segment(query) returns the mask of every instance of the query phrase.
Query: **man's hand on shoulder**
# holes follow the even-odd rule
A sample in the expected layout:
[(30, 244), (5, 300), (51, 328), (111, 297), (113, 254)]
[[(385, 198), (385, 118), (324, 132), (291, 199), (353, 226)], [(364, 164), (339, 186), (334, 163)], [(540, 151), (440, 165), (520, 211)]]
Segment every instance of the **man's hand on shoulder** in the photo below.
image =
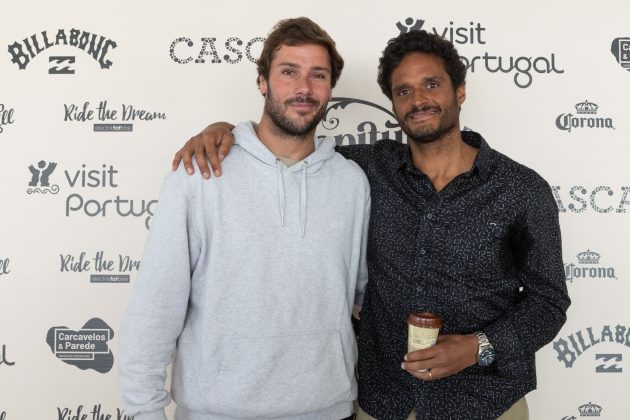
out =
[(194, 172), (194, 168), (192, 164), (192, 157), (194, 156), (204, 179), (208, 179), (212, 176), (209, 168), (208, 163), (217, 177), (221, 176), (221, 162), (228, 154), (234, 143), (234, 138), (231, 131), (234, 127), (232, 124), (225, 122), (218, 122), (209, 125), (200, 133), (189, 139), (179, 151), (175, 155), (172, 164), (172, 169), (176, 171), (179, 165), (182, 160), (187, 173), (191, 176)]

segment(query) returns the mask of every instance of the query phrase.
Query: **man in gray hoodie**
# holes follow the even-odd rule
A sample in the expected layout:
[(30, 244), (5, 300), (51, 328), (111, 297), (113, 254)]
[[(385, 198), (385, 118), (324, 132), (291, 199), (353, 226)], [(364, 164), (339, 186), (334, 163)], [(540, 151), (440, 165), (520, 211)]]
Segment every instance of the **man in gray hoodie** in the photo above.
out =
[(367, 280), (365, 257), (370, 195), (368, 180), (358, 165), (335, 152), (333, 139), (315, 139), (314, 134), (344, 64), (331, 38), (318, 25), (305, 18), (281, 21), (267, 37), (258, 65), (258, 86), (266, 102), (260, 123), (243, 122), (234, 129), (235, 145), (223, 164), (227, 174), (211, 184), (198, 177), (188, 177), (183, 167), (167, 176), (162, 187), (157, 214), (153, 219), (142, 262), (142, 267), (122, 323), (120, 372), (122, 393), (127, 413), (137, 420), (166, 419), (164, 409), (171, 399), (165, 388), (166, 366), (173, 362), (171, 393), (177, 405), (175, 417), (180, 420), (202, 420), (255, 418), (278, 419), (341, 419), (352, 415), (357, 389), (354, 373), (357, 351), (351, 324), (352, 303), (360, 303)]

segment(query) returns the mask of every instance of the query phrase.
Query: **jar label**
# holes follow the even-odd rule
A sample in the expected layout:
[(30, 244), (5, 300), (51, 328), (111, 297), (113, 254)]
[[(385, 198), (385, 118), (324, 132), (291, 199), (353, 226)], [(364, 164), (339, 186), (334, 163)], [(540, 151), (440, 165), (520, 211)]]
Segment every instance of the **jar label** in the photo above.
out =
[(427, 328), (417, 327), (408, 323), (408, 352), (410, 352), (430, 347), (436, 344), (439, 331), (439, 328)]

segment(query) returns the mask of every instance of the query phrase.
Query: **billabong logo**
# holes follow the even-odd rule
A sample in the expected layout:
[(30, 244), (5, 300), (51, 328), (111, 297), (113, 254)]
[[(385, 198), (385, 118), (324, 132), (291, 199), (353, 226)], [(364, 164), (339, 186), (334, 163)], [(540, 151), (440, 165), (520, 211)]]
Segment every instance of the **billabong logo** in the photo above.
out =
[(102, 320), (98, 318), (92, 318), (78, 331), (72, 330), (64, 326), (59, 326), (50, 328), (47, 334), (46, 341), (56, 357), (66, 363), (77, 367), (82, 370), (92, 369), (100, 373), (106, 373), (110, 371), (113, 365), (113, 355), (108, 346), (107, 342), (114, 337), (114, 331)]
[(15, 365), (15, 362), (11, 361), (7, 358), (6, 346), (4, 343), (2, 346), (2, 351), (0, 357), (0, 365), (13, 366)]
[(42, 160), (37, 163), (37, 168), (31, 165), (28, 168), (31, 174), (31, 178), (28, 184), (29, 188), (27, 190), (27, 194), (40, 193), (45, 194), (49, 192), (56, 195), (59, 191), (59, 186), (55, 184), (50, 185), (49, 177), (54, 171), (57, 165), (55, 162), (48, 162)]
[[(630, 191), (630, 186), (623, 186), (614, 188), (606, 185), (601, 185), (591, 189), (581, 185), (577, 185), (568, 188), (568, 199), (565, 195), (564, 189), (560, 186), (551, 186), (552, 192), (554, 196), (559, 212), (564, 213), (568, 212), (575, 213), (583, 213), (590, 209), (600, 214), (613, 213), (627, 213), (626, 206), (630, 204), (628, 200), (628, 194)], [(570, 201), (566, 208), (565, 206), (566, 201)]]
[[(166, 113), (151, 112), (130, 104), (122, 104), (121, 109), (116, 109), (112, 108), (108, 105), (108, 101), (99, 101), (97, 106), (92, 106), (89, 102), (85, 102), (81, 105), (71, 104), (64, 104), (64, 122), (86, 122), (96, 120), (101, 123), (93, 123), (93, 131), (98, 132), (128, 132), (133, 131), (133, 124), (127, 122), (162, 120), (166, 119)], [(128, 123), (119, 123), (119, 121)]]
[[(617, 324), (614, 328), (609, 325), (604, 325), (599, 332), (594, 332), (591, 326), (573, 333), (564, 338), (559, 338), (553, 342), (553, 348), (557, 354), (557, 360), (565, 365), (566, 368), (572, 368), (575, 361), (589, 349), (604, 343), (609, 343), (618, 344), (626, 347), (630, 347), (630, 328), (623, 325)], [(615, 363), (614, 367), (610, 367), (610, 361), (617, 362), (622, 362), (622, 354), (599, 353), (595, 355), (595, 360), (604, 360), (603, 368), (599, 367), (595, 369), (597, 373), (619, 373), (623, 370)]]
[(621, 37), (613, 40), (611, 46), (611, 52), (616, 59), (620, 66), (630, 72), (630, 37)]
[(599, 266), (600, 254), (590, 250), (589, 250), (576, 254), (577, 260), (577, 264), (571, 263), (564, 263), (566, 281), (573, 282), (574, 279), (605, 279), (603, 278), (617, 279), (614, 267)]
[[(489, 73), (514, 73), (513, 80), (515, 85), (521, 88), (528, 88), (533, 82), (533, 73), (544, 74), (556, 73), (561, 75), (565, 71), (556, 67), (556, 53), (551, 53), (550, 57), (540, 56), (536, 57), (531, 54), (517, 57), (512, 56), (506, 57), (485, 52), (480, 55), (469, 57), (460, 54), (461, 59), (465, 63), (468, 70), (473, 73), (482, 65)], [(459, 26), (450, 21), (448, 26), (438, 28), (434, 26), (426, 30), (449, 40), (455, 44), (487, 44), (483, 38), (487, 29), (478, 22), (471, 22), (467, 25)], [(421, 19), (416, 19), (409, 17), (404, 22), (398, 22), (396, 26), (400, 33), (406, 33), (412, 30), (420, 30), (424, 25), (425, 21)]]
[(0, 135), (4, 130), (4, 126), (13, 124), (15, 122), (14, 119), (14, 109), (10, 108), (5, 108), (5, 104), (0, 104)]
[[(206, 63), (206, 57), (209, 58), (209, 62), (213, 64), (219, 64), (225, 62), (229, 64), (236, 64), (242, 61), (244, 52), (248, 61), (255, 63), (260, 54), (265, 38), (258, 36), (252, 38), (246, 43), (240, 38), (234, 36), (227, 38), (224, 44), (225, 51), (220, 58), (216, 44), (217, 38), (213, 37), (204, 37), (200, 38), (200, 46), (196, 46), (194, 42), (188, 37), (183, 36), (175, 39), (170, 45), (169, 52), (171, 59), (178, 64), (187, 64), (194, 61), (194, 63), (201, 64)], [(190, 53), (198, 55), (195, 60)]]
[(561, 130), (571, 132), (573, 128), (602, 128), (615, 129), (612, 118), (608, 117), (595, 117), (598, 111), (599, 106), (596, 104), (586, 100), (575, 105), (576, 112), (577, 116), (570, 113), (559, 114), (555, 121), (556, 127)]
[(75, 63), (75, 56), (49, 56), (49, 62), (55, 64), (53, 67), (49, 68), (48, 74), (74, 74), (75, 70), (68, 65)]
[[(12, 44), (8, 46), (8, 50), (12, 57), (11, 61), (17, 65), (20, 70), (24, 70), (35, 57), (44, 51), (52, 47), (65, 46), (70, 46), (83, 50), (96, 61), (97, 61), (102, 69), (109, 69), (113, 63), (108, 58), (108, 51), (117, 47), (116, 42), (105, 37), (85, 31), (73, 28), (68, 31), (64, 29), (58, 29), (54, 38), (45, 30), (25, 38), (20, 42), (16, 41)], [(74, 69), (62, 66), (65, 63), (72, 64), (76, 58), (73, 56), (52, 56), (49, 60), (56, 64), (49, 69), (49, 74), (74, 74)]]
[(595, 360), (603, 361), (602, 363), (596, 367), (595, 371), (598, 373), (622, 373), (624, 369), (617, 365), (617, 363), (621, 363), (623, 359), (623, 354), (596, 354)]

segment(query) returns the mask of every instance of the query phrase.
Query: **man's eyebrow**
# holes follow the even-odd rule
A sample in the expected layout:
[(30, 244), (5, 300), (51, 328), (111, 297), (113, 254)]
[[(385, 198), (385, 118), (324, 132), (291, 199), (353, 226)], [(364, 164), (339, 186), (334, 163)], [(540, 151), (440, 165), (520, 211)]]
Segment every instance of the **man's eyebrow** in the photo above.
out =
[[(282, 66), (294, 68), (301, 68), (298, 64), (290, 62), (282, 62), (278, 63), (278, 66)], [(321, 71), (325, 71), (326, 72), (331, 73), (331, 69), (328, 67), (318, 66), (314, 66), (309, 68), (309, 70)]]
[(315, 66), (314, 66), (310, 68), (312, 69), (310, 70), (314, 70), (321, 71), (331, 72), (331, 70), (329, 67)]
[(392, 90), (398, 90), (409, 87), (410, 85), (411, 84), (404, 82), (406, 83), (403, 83), (395, 85), (392, 86)]
[[(445, 80), (445, 78), (446, 77), (434, 75), (436, 76), (428, 76), (424, 77), (421, 79), (422, 83), (433, 82), (439, 82)], [(392, 85), (392, 90), (400, 89), (403, 88), (407, 88), (411, 86), (411, 83), (407, 82), (403, 82), (403, 83), (396, 85)]]
[(296, 64), (291, 62), (281, 62), (277, 64), (279, 65), (277, 66), (284, 66), (293, 67), (295, 68), (300, 67)]

